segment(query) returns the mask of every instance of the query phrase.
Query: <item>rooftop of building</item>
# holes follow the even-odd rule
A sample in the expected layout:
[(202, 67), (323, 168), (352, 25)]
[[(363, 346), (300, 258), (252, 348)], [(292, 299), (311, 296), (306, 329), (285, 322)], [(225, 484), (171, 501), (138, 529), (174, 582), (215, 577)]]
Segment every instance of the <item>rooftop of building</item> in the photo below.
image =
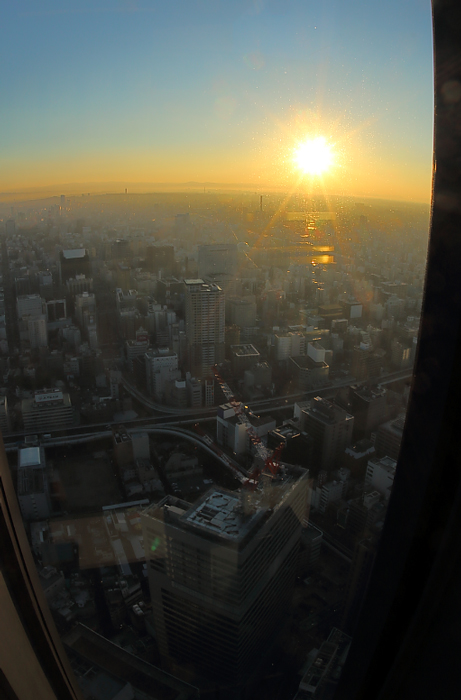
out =
[[(247, 418), (253, 427), (258, 428), (268, 425), (275, 422), (273, 417), (269, 415), (263, 416), (259, 416), (249, 411), (247, 414)], [(238, 404), (236, 406), (230, 402), (225, 404), (221, 404), (218, 408), (218, 415), (222, 418), (222, 413), (232, 410), (233, 413), (228, 417), (225, 420), (236, 425), (239, 421), (238, 417), (235, 412), (238, 408)]]
[(345, 451), (347, 455), (351, 456), (355, 459), (359, 459), (364, 456), (374, 454), (375, 450), (373, 443), (367, 439), (363, 439), (358, 441), (353, 445), (347, 447)]
[(286, 497), (298, 480), (307, 474), (306, 470), (289, 465), (285, 465), (271, 482), (272, 488), (268, 489), (263, 487), (261, 479), (267, 482), (266, 478), (260, 478), (260, 485), (254, 492), (246, 489), (235, 492), (216, 487), (210, 488), (194, 505), (172, 496), (166, 496), (159, 503), (146, 508), (144, 514), (171, 524), (180, 528), (224, 545), (242, 548), (251, 536), (267, 519), (274, 511), (281, 507)]
[(61, 254), (62, 254), (62, 257), (66, 260), (76, 259), (80, 259), (84, 258), (87, 254), (87, 250), (83, 248), (78, 248), (80, 249), (73, 249), (63, 250)]
[(32, 300), (41, 299), (40, 295), (38, 294), (25, 294), (23, 295), (19, 295), (16, 297), (17, 301), (20, 300)]
[(270, 434), (275, 437), (279, 437), (283, 439), (290, 439), (300, 435), (300, 431), (295, 426), (291, 425), (285, 425), (277, 428), (273, 430)]
[(33, 446), (31, 447), (19, 448), (18, 453), (18, 464), (19, 468), (21, 468), (41, 465), (41, 452), (39, 446)]
[(307, 407), (303, 409), (305, 413), (323, 422), (331, 424), (346, 420), (353, 420), (353, 416), (346, 412), (346, 411), (330, 401), (319, 396), (310, 401)]
[(393, 433), (401, 437), (404, 428), (405, 420), (405, 414), (401, 414), (396, 418), (391, 420), (385, 423), (379, 427), (379, 430), (384, 429)]
[(129, 339), (125, 341), (127, 347), (138, 348), (146, 348), (149, 344), (149, 339), (143, 340), (135, 340)]
[(312, 370), (314, 369), (325, 368), (329, 367), (327, 363), (323, 361), (316, 361), (308, 355), (301, 355), (299, 356), (291, 357), (290, 359), (292, 363), (300, 369)]
[(313, 341), (309, 343), (309, 345), (318, 350), (325, 350), (325, 347), (317, 340), (313, 340)]
[(206, 494), (199, 504), (184, 517), (188, 524), (213, 532), (221, 537), (236, 540), (241, 539), (256, 523), (264, 514), (265, 510), (261, 507), (256, 506), (253, 512), (248, 515), (245, 514), (241, 496), (220, 490), (212, 490)]
[(21, 403), (21, 409), (23, 413), (35, 409), (45, 409), (55, 407), (71, 408), (71, 401), (69, 393), (64, 393), (58, 389), (45, 390), (40, 391), (36, 392), (33, 399), (23, 399)]
[[(322, 691), (318, 692), (325, 682), (328, 682), (331, 692), (339, 679), (342, 667), (347, 657), (352, 638), (337, 628), (333, 628), (327, 640), (323, 642), (321, 646), (300, 682), (299, 691), (294, 700), (300, 700), (305, 697), (310, 698), (314, 696), (318, 696), (325, 697)], [(327, 697), (332, 697), (329, 693)], [(301, 695), (304, 691), (305, 695)]]
[(380, 466), (384, 470), (391, 474), (395, 474), (396, 469), (397, 465), (397, 461), (389, 456), (385, 456), (379, 459), (375, 458), (370, 459), (368, 463), (370, 465), (375, 465)]
[(125, 429), (118, 429), (120, 430), (115, 430), (113, 433), (113, 438), (115, 443), (118, 444), (124, 443), (128, 443), (132, 442), (132, 439)]
[(259, 351), (251, 344), (239, 344), (235, 345), (231, 345), (230, 347), (233, 354), (237, 357), (254, 356), (259, 357), (260, 355)]
[(158, 347), (150, 349), (145, 353), (148, 358), (176, 358), (177, 354), (171, 351), (170, 351), (169, 347)]
[(352, 385), (351, 389), (355, 394), (364, 400), (369, 402), (381, 397), (383, 397), (387, 394), (387, 390), (383, 387), (366, 385), (361, 386), (357, 385)]
[(194, 279), (184, 279), (184, 284), (189, 288), (191, 292), (222, 292), (221, 288), (218, 284), (214, 283), (209, 283), (205, 282), (202, 278), (198, 278)]
[(342, 313), (343, 310), (340, 304), (323, 304), (318, 306), (318, 314), (321, 316), (326, 314), (337, 313)]

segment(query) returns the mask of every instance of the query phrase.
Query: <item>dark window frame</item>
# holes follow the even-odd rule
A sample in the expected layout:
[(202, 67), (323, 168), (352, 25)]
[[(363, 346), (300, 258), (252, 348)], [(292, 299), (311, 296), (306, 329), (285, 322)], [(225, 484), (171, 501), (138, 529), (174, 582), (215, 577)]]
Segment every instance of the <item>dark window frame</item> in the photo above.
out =
[(416, 361), (397, 472), (380, 544), (348, 658), (334, 700), (365, 700), (391, 698), (458, 698), (461, 694), (461, 676), (458, 659), (461, 637), (461, 606), (457, 604), (455, 591), (461, 590), (461, 333), (461, 4), (456, 0), (433, 0), (435, 122), (434, 127), (434, 168), (431, 222), (424, 297)]
[[(459, 92), (461, 88), (461, 8), (459, 0), (433, 0), (435, 68), (435, 171), (427, 273), (420, 335), (411, 395), (397, 471), (387, 517), (368, 590), (346, 664), (334, 700), (381, 700), (385, 698), (459, 698), (461, 686), (456, 640), (461, 618), (453, 608), (454, 592), (458, 592), (461, 579), (461, 462), (458, 452), (461, 381), (461, 103)], [(1, 501), (1, 567), (11, 596), (20, 614), (27, 634), (57, 697), (62, 700), (78, 697), (60, 641), (45, 609), (39, 610), (43, 596), (37, 589), (39, 579), (30, 566), (25, 535), (17, 534), (21, 527), (19, 511), (12, 516), (14, 493), (5, 488), (5, 480), (2, 476)], [(446, 654), (437, 663), (427, 664), (436, 647), (445, 643)], [(2, 674), (0, 685), (12, 698), (12, 690), (2, 683), (8, 679)]]

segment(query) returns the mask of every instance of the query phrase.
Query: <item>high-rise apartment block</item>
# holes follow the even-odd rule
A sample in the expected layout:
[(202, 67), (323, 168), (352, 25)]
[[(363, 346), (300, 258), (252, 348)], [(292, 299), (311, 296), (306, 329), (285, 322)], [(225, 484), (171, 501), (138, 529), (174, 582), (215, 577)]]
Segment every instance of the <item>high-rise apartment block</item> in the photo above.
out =
[(238, 493), (216, 488), (211, 489), (194, 505), (169, 495), (142, 513), (143, 533), (157, 641), (162, 657), (176, 673), (195, 673), (202, 677), (214, 679), (222, 686), (236, 688), (244, 684), (270, 646), (288, 612), (295, 579), (299, 545), (307, 497), (308, 472), (300, 468), (294, 468), (279, 473), (278, 478), (261, 477), (266, 483), (253, 492)]
[(225, 300), (223, 291), (219, 285), (212, 283), (206, 283), (201, 279), (184, 279), (185, 289), (185, 314), (189, 369), (192, 375), (201, 378), (208, 376), (213, 366), (224, 361), (225, 345)]
[(340, 465), (341, 459), (344, 451), (351, 443), (354, 420), (353, 416), (329, 401), (320, 397), (316, 397), (301, 412), (301, 427), (314, 438), (314, 460), (321, 469), (330, 470)]

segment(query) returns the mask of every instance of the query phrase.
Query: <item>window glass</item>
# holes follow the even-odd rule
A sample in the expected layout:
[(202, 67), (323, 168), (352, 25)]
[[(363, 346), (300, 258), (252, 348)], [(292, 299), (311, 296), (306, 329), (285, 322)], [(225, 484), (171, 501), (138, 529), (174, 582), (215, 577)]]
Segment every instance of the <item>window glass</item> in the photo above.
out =
[(46, 0), (14, 3), (3, 12), (2, 149), (0, 160), (1, 289), (0, 298), (0, 424), (19, 504), (44, 593), (85, 698), (327, 698), (334, 692), (358, 620), (391, 494), (405, 419), (422, 306), (432, 179), (433, 80), (430, 2), (379, 3), (289, 0), (89, 2)]

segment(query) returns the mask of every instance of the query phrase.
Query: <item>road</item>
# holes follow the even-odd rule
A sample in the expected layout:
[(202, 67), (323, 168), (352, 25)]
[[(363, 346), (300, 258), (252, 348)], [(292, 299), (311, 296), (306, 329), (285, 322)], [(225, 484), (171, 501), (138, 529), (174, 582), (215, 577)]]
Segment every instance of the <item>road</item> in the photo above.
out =
[[(151, 435), (170, 435), (187, 441), (199, 447), (223, 464), (241, 484), (248, 480), (248, 474), (246, 470), (217, 446), (208, 435), (201, 436), (187, 429), (170, 425), (159, 427), (140, 426), (131, 428), (128, 432), (131, 434), (142, 432), (146, 432)], [(112, 430), (102, 430), (71, 436), (58, 436), (47, 439), (44, 442), (45, 447), (66, 446), (76, 444), (86, 444), (93, 441), (112, 437)], [(6, 443), (5, 448), (6, 452), (16, 450), (18, 446), (17, 443)], [(193, 421), (187, 421), (188, 424), (193, 423)]]
[[(249, 406), (252, 411), (260, 413), (275, 408), (283, 408), (294, 405), (295, 402), (301, 400), (307, 400), (318, 395), (325, 397), (332, 395), (340, 388), (357, 383), (355, 377), (349, 377), (329, 384), (328, 386), (316, 388), (307, 392), (300, 392), (293, 394), (285, 395), (254, 402), (249, 402)], [(197, 418), (210, 414), (210, 408), (194, 409), (181, 409), (172, 407), (157, 403), (148, 397), (123, 376), (122, 382), (125, 389), (134, 398), (145, 407), (160, 413), (181, 416), (193, 415)], [(376, 378), (377, 385), (383, 385), (411, 377), (413, 373), (412, 369), (404, 369)], [(216, 407), (212, 410), (216, 411)]]
[[(162, 414), (144, 418), (140, 418), (122, 422), (128, 429), (139, 427), (153, 427), (161, 425), (180, 426), (192, 425), (197, 422), (214, 422), (216, 418), (216, 407), (199, 409), (176, 409), (157, 404), (146, 397), (137, 389), (127, 382), (126, 388), (132, 396), (152, 410)], [(296, 401), (307, 400), (319, 395), (328, 398), (334, 395), (339, 388), (356, 383), (354, 378), (350, 377), (329, 386), (302, 393), (286, 395), (255, 402), (250, 402), (249, 406), (252, 411), (259, 414), (269, 413), (276, 409), (292, 409)], [(66, 430), (62, 437), (70, 438), (84, 434), (102, 433), (106, 430), (108, 425), (117, 425), (121, 421), (114, 421), (110, 423), (104, 423), (74, 427)], [(379, 384), (385, 384), (412, 377), (412, 370), (402, 370), (384, 376), (380, 378)], [(25, 436), (25, 432), (17, 432), (4, 437), (5, 446), (21, 442)], [(61, 436), (50, 428), (53, 438), (57, 438)]]

